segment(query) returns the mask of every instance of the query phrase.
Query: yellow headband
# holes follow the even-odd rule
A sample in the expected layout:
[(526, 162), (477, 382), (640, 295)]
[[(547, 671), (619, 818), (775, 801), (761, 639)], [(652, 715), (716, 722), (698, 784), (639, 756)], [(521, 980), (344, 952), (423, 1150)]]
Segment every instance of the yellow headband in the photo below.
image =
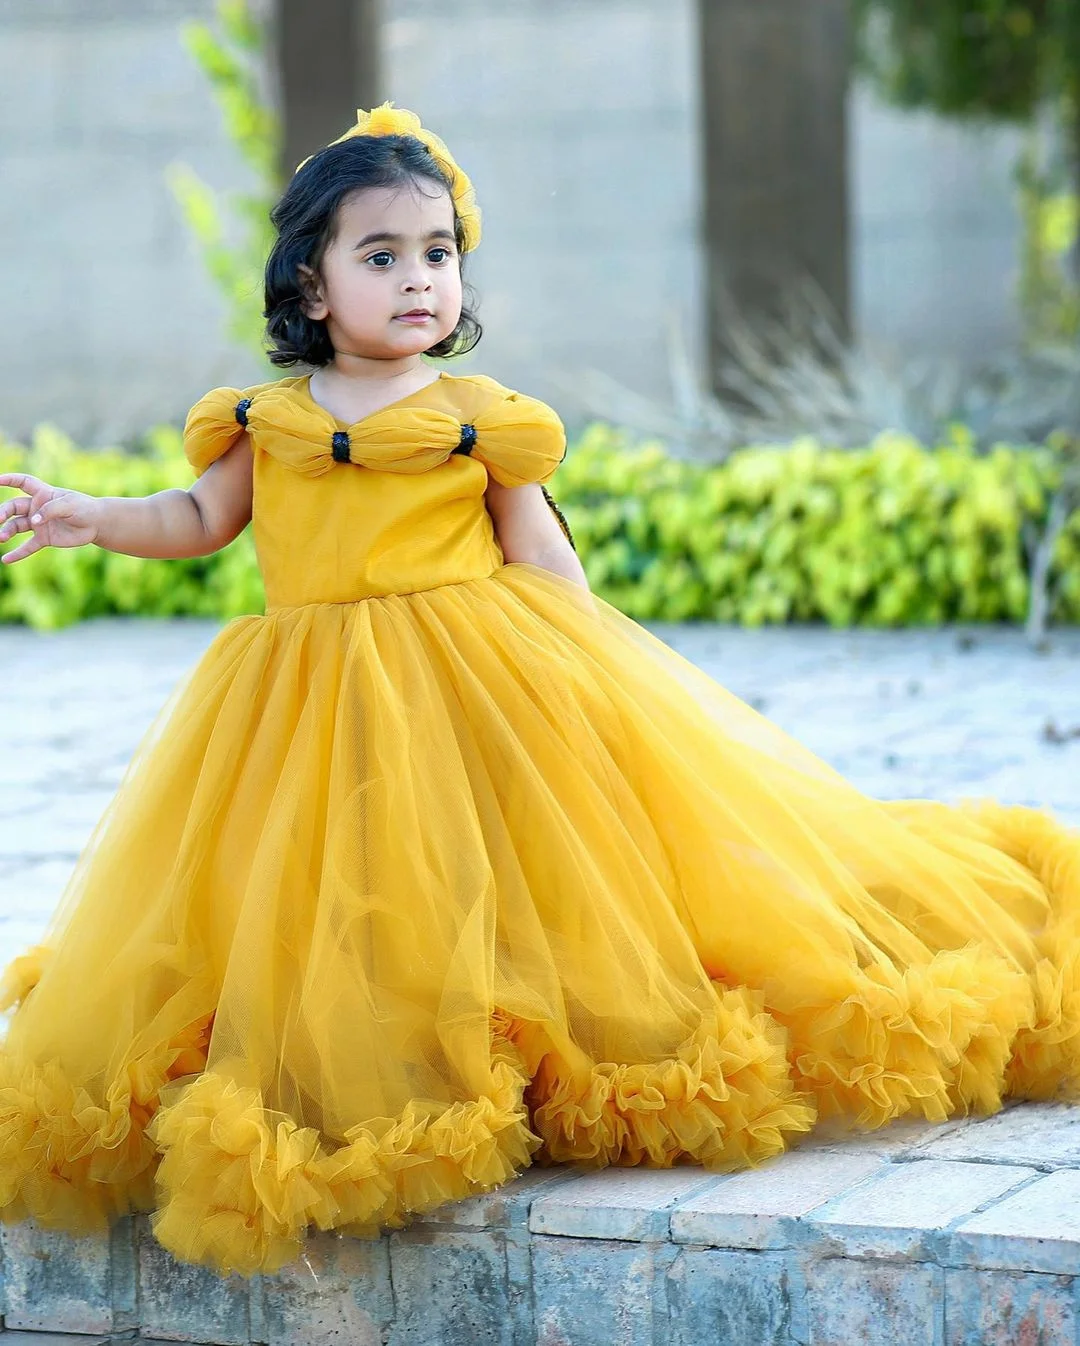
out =
[[(356, 124), (330, 144), (337, 144), (354, 137), (398, 135), (414, 137), (423, 143), (451, 183), (451, 195), (456, 214), (461, 223), (464, 235), (463, 252), (469, 252), (478, 245), (481, 235), (481, 214), (470, 179), (457, 164), (442, 140), (422, 126), (419, 117), (411, 111), (394, 108), (389, 101), (368, 112), (358, 109)], [(297, 172), (309, 161), (310, 157), (297, 166)]]

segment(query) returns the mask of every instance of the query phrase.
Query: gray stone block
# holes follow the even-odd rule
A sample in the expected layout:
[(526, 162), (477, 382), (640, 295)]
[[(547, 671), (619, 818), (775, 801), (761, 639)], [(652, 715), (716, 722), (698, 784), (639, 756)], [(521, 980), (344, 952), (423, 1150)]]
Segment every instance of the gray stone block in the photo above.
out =
[(262, 1277), (251, 1288), (251, 1338), (275, 1346), (381, 1346), (384, 1331), (394, 1318), (388, 1239), (370, 1240), (327, 1233), (308, 1236), (302, 1256), (271, 1276)]
[(809, 1346), (937, 1346), (943, 1312), (943, 1271), (938, 1267), (925, 1264), (895, 1264), (828, 1259), (808, 1264), (806, 1275)]
[[(18, 1330), (12, 1331), (0, 1330), (0, 1343), (4, 1346), (96, 1346), (109, 1346), (117, 1339), (110, 1337), (46, 1333)], [(154, 1344), (142, 1341), (134, 1341), (131, 1346), (154, 1346)]]
[(952, 1264), (1068, 1275), (1080, 1274), (1080, 1170), (1064, 1169), (1041, 1178), (956, 1227), (949, 1240), (948, 1259)]
[(667, 1290), (671, 1346), (700, 1346), (704, 1343), (751, 1343), (755, 1346), (788, 1346), (791, 1314), (789, 1275), (786, 1261), (781, 1255), (753, 1252), (734, 1252), (705, 1249), (681, 1251), (668, 1271)]
[(1015, 1187), (1036, 1177), (1034, 1170), (993, 1165), (920, 1161), (887, 1166), (881, 1175), (830, 1202), (807, 1218), (806, 1228), (850, 1256), (933, 1256), (933, 1240), (942, 1230)]
[(992, 1117), (975, 1122), (960, 1130), (928, 1144), (919, 1152), (933, 1158), (1053, 1167), (1080, 1166), (1080, 1105), (1030, 1103), (1010, 1108)]
[(132, 1221), (126, 1218), (116, 1223), (109, 1235), (77, 1237), (60, 1231), (44, 1229), (32, 1221), (0, 1226), (0, 1245), (3, 1251), (5, 1290), (4, 1326), (38, 1332), (100, 1334), (135, 1326), (135, 1289)]
[(450, 1346), (524, 1346), (516, 1334), (514, 1308), (507, 1268), (506, 1235), (501, 1231), (467, 1231), (416, 1227), (390, 1235), (390, 1260), (394, 1292), (395, 1318), (388, 1346), (432, 1346), (436, 1342)]
[(677, 1252), (669, 1245), (645, 1242), (628, 1242), (536, 1235), (532, 1241), (535, 1346), (657, 1346), (667, 1338), (666, 1274)]
[(643, 1241), (665, 1240), (669, 1237), (671, 1212), (678, 1203), (722, 1181), (717, 1175), (700, 1168), (649, 1169), (611, 1167), (582, 1176), (562, 1185), (555, 1191), (534, 1201), (529, 1216), (529, 1229), (535, 1233), (573, 1237)]
[(799, 1152), (806, 1150), (826, 1150), (839, 1153), (858, 1154), (873, 1154), (893, 1160), (924, 1154), (927, 1148), (935, 1142), (963, 1131), (972, 1124), (970, 1118), (958, 1118), (936, 1123), (920, 1119), (903, 1118), (883, 1127), (871, 1131), (851, 1130), (845, 1131), (835, 1120), (825, 1123), (799, 1142)]
[(553, 1188), (581, 1175), (582, 1170), (570, 1165), (547, 1168), (533, 1168), (495, 1190), (448, 1204), (424, 1215), (418, 1224), (439, 1226), (446, 1225), (470, 1228), (527, 1228), (531, 1206), (538, 1196), (549, 1193)]
[(703, 1243), (717, 1247), (756, 1249), (788, 1247), (797, 1236), (797, 1222), (811, 1210), (885, 1168), (877, 1155), (819, 1150), (800, 1150), (781, 1156), (758, 1168), (733, 1175), (680, 1203), (670, 1216), (671, 1238), (677, 1242)]
[(248, 1303), (249, 1281), (238, 1275), (222, 1276), (207, 1268), (177, 1261), (153, 1238), (146, 1219), (140, 1217), (138, 1235), (139, 1328), (146, 1336), (198, 1343), (214, 1342), (216, 1346), (246, 1346), (250, 1339)]
[(1077, 1315), (1073, 1280), (1068, 1278), (1036, 1274), (949, 1269), (945, 1274), (945, 1346), (1074, 1346), (1077, 1338)]

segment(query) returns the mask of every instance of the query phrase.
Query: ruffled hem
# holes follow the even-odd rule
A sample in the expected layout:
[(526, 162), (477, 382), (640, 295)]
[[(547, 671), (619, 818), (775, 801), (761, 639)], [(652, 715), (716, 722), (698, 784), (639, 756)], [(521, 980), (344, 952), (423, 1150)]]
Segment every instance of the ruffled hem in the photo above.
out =
[(903, 1116), (916, 1115), (939, 1122), (959, 1111), (993, 1111), (1000, 1108), (1010, 1054), (1018, 1031), (1033, 1022), (1033, 997), (1029, 978), (997, 956), (973, 947), (940, 953), (923, 966), (899, 970), (889, 964), (874, 965), (860, 972), (857, 991), (838, 1000), (770, 1005), (773, 1014), (788, 1026), (792, 1041), (791, 1055), (796, 1079), (814, 1095), (821, 1119), (844, 1117), (856, 1128), (875, 1129)]
[[(215, 1015), (208, 1011), (166, 1042), (132, 1059), (110, 1083), (100, 1104), (86, 1088), (73, 1085), (55, 1059), (42, 1064), (20, 1062), (10, 1050), (0, 1049), (0, 1219), (9, 1224), (30, 1217), (44, 1225), (77, 1233), (100, 1232), (122, 1214), (152, 1209), (154, 1171), (158, 1157), (146, 1129), (158, 1107), (161, 1089), (172, 1081), (204, 1070)], [(0, 1011), (21, 1005), (38, 985), (54, 954), (51, 947), (41, 943), (8, 963), (0, 983)]]
[(257, 1088), (241, 1086), (218, 1072), (208, 1072), (186, 1086), (174, 1104), (163, 1106), (148, 1129), (162, 1156), (157, 1172), (158, 1208), (150, 1219), (157, 1240), (180, 1259), (246, 1275), (275, 1270), (297, 1257), (305, 1228), (338, 1229), (362, 1237), (377, 1237), (381, 1228), (400, 1228), (415, 1215), (503, 1184), (528, 1165), (539, 1140), (530, 1130), (522, 1096), (526, 1080), (514, 1050), (505, 1044), (493, 1051), (491, 1094), (447, 1107), (411, 1102), (397, 1119), (382, 1119), (348, 1129), (347, 1142), (332, 1152), (325, 1149), (316, 1130), (265, 1108)]
[(523, 1053), (532, 1079), (527, 1091), (533, 1125), (544, 1141), (536, 1160), (540, 1164), (573, 1163), (586, 1167), (624, 1166), (665, 1167), (695, 1163), (714, 1170), (728, 1170), (755, 1164), (785, 1150), (785, 1137), (810, 1131), (816, 1117), (812, 1103), (795, 1089), (785, 1053), (786, 1033), (764, 1010), (760, 996), (745, 988), (730, 990), (717, 984), (716, 1016), (685, 1041), (671, 1058), (655, 1063), (624, 1064), (572, 1062), (551, 1046), (538, 1026), (520, 1022), (506, 1024), (507, 1033)]
[(209, 1013), (157, 1048), (133, 1060), (110, 1083), (101, 1104), (84, 1087), (73, 1085), (56, 1060), (40, 1064), (18, 1062), (10, 1052), (0, 1052), (0, 1217), (8, 1223), (31, 1217), (43, 1224), (77, 1233), (99, 1232), (118, 1217), (133, 1210), (150, 1210), (153, 1205), (153, 1177), (158, 1155), (146, 1128), (158, 1109), (160, 1092), (169, 1082), (203, 1069), (214, 1016)]
[(1034, 994), (1034, 1014), (1031, 1023), (1023, 1026), (1017, 1036), (1007, 1074), (1008, 1092), (1014, 1096), (1042, 1100), (1080, 1098), (1080, 833), (1065, 828), (1051, 814), (1029, 808), (1009, 807), (987, 802), (974, 807), (974, 817), (989, 830), (996, 847), (1029, 870), (1041, 882), (1050, 902), (1050, 917), (1035, 943), (1040, 956), (1031, 977)]
[(492, 1089), (488, 1095), (449, 1106), (412, 1101), (398, 1118), (377, 1118), (350, 1129), (342, 1146), (330, 1151), (318, 1132), (266, 1107), (258, 1089), (238, 1082), (224, 1067), (169, 1080), (184, 1051), (174, 1044), (112, 1086), (104, 1108), (65, 1081), (57, 1064), (25, 1070), (16, 1082), (9, 1058), (0, 1090), (0, 1202), (9, 1221), (30, 1215), (43, 1223), (79, 1232), (98, 1230), (129, 1209), (150, 1211), (152, 1232), (178, 1259), (244, 1275), (274, 1271), (297, 1256), (309, 1226), (370, 1238), (442, 1205), (499, 1187), (534, 1162), (662, 1167), (695, 1162), (715, 1170), (742, 1167), (783, 1151), (786, 1136), (810, 1130), (815, 1111), (792, 1087), (783, 1033), (751, 991), (718, 989), (716, 1021), (706, 1023), (669, 1059), (647, 1064), (575, 1063), (552, 1051), (541, 1027), (495, 1012), (492, 1022)]
[(401, 1228), (417, 1214), (500, 1186), (529, 1165), (574, 1162), (584, 1167), (697, 1163), (714, 1170), (743, 1167), (783, 1151), (786, 1137), (812, 1128), (814, 1108), (793, 1089), (784, 1050), (785, 1036), (749, 990), (719, 992), (716, 1023), (704, 1024), (671, 1059), (652, 1064), (570, 1063), (547, 1048), (544, 1030), (496, 1011), (493, 1017), (493, 1093), (437, 1112), (412, 1103), (398, 1120), (354, 1127), (338, 1150), (326, 1152), (317, 1133), (265, 1108), (258, 1092), (211, 1071), (184, 1087), (175, 1104), (163, 1106), (148, 1130), (163, 1155), (157, 1176), (159, 1208), (151, 1218), (158, 1241), (179, 1258), (245, 1274), (276, 1269), (297, 1255), (305, 1228), (336, 1229), (362, 1237), (376, 1237), (382, 1228)]

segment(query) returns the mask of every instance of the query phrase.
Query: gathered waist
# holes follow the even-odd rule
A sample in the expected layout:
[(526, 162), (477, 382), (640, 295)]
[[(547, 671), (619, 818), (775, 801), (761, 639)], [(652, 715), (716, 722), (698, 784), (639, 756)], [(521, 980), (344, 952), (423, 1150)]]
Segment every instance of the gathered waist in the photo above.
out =
[(322, 600), (312, 600), (300, 603), (286, 603), (266, 602), (265, 616), (283, 615), (293, 612), (322, 608), (332, 609), (356, 607), (375, 601), (386, 601), (434, 592), (444, 589), (475, 584), (496, 577), (504, 566), (500, 565), (493, 571), (480, 575), (404, 590), (393, 590), (383, 593), (368, 594), (346, 599)]

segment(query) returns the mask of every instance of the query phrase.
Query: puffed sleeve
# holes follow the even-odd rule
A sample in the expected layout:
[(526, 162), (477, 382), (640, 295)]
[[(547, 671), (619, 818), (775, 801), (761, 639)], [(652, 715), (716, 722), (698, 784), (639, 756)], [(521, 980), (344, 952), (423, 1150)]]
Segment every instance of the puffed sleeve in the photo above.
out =
[(191, 408), (185, 423), (183, 439), (184, 452), (198, 477), (236, 442), (245, 429), (244, 408), (247, 395), (244, 391), (229, 387), (221, 387), (208, 392)]
[(491, 477), (504, 486), (517, 486), (529, 483), (545, 483), (552, 477), (566, 453), (566, 435), (562, 421), (553, 409), (538, 400), (513, 392), (476, 415), (473, 424), (476, 438), (470, 454), (484, 463)]

